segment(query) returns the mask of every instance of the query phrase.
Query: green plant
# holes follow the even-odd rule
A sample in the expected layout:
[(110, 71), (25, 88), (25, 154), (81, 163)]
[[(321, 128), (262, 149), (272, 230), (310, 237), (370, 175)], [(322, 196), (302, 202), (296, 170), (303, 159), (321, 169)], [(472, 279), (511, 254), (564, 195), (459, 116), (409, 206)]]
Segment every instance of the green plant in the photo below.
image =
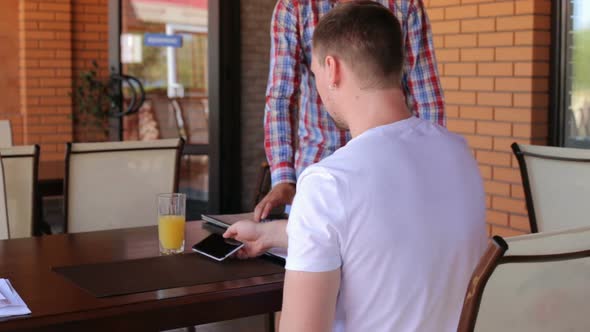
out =
[(82, 71), (76, 81), (73, 91), (73, 95), (75, 106), (75, 110), (73, 113), (73, 120), (75, 125), (86, 133), (92, 130), (98, 132), (108, 138), (109, 128), (109, 111), (113, 98), (110, 92), (109, 78), (104, 79), (99, 76), (99, 67), (97, 62), (93, 60), (91, 69), (86, 71)]

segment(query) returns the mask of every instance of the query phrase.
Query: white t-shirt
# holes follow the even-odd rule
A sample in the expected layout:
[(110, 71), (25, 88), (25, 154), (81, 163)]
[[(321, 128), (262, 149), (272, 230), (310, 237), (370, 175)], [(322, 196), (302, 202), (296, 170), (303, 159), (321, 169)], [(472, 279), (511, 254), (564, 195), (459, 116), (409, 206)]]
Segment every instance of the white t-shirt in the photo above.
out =
[(289, 245), (286, 270), (322, 272), (341, 268), (341, 284), (337, 301), (335, 331), (419, 331), (456, 332), (464, 296), (472, 273), (486, 246), (487, 240), (485, 221), (485, 196), (478, 167), (463, 138), (427, 121), (413, 117), (408, 119), (368, 130), (322, 161), (307, 168), (298, 179), (297, 190), (287, 228)]

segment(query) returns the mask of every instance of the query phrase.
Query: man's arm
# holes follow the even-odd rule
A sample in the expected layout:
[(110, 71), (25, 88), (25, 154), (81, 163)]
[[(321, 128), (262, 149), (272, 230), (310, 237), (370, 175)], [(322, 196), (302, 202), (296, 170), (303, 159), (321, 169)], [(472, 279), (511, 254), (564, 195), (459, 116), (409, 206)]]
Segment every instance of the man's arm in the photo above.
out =
[(287, 220), (279, 220), (265, 223), (261, 223), (245, 220), (236, 223), (229, 227), (223, 235), (226, 238), (232, 238), (246, 244), (237, 254), (238, 258), (249, 258), (261, 255), (272, 248), (287, 248), (288, 240), (286, 230), (287, 224)]
[(271, 178), (273, 186), (280, 183), (296, 183), (296, 176), (294, 166), (294, 123), (298, 110), (298, 99), (300, 79), (299, 66), (301, 47), (299, 43), (296, 3), (290, 0), (279, 0), (274, 10), (271, 25), (271, 42), (270, 69), (267, 87), (264, 122), (265, 140), (265, 151), (271, 170)]
[(405, 90), (408, 103), (412, 111), (422, 118), (444, 126), (446, 122), (444, 110), (444, 97), (441, 85), (438, 76), (438, 72), (429, 20), (426, 13), (422, 0), (414, 0), (414, 5), (410, 7), (406, 24), (407, 30), (405, 43), (406, 53), (406, 60), (404, 66), (404, 71), (402, 84)]
[(273, 188), (257, 205), (254, 212), (254, 220), (259, 221), (266, 218), (273, 208), (291, 203), (295, 194), (296, 173), (294, 166), (294, 130), (298, 109), (298, 99), (300, 79), (299, 67), (301, 47), (298, 36), (298, 28), (296, 7), (297, 3), (290, 0), (279, 0), (275, 8), (271, 23), (271, 40), (270, 69), (267, 87), (264, 123), (265, 138), (264, 143), (266, 155), (271, 169), (271, 181)]
[(335, 315), (335, 311), (338, 291), (340, 286), (340, 268), (335, 270), (326, 272), (304, 272), (287, 270), (285, 279), (282, 312), (279, 331), (283, 332), (298, 331), (323, 332), (331, 331)]

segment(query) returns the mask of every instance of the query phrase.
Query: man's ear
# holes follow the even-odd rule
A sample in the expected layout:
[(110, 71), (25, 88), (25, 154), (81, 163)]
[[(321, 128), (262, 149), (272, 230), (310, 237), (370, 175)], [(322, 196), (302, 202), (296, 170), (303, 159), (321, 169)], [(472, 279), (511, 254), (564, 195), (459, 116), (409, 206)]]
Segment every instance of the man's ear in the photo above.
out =
[(328, 55), (325, 59), (324, 64), (325, 67), (328, 72), (328, 77), (330, 86), (338, 87), (340, 83), (341, 77), (341, 65), (340, 61), (336, 57)]

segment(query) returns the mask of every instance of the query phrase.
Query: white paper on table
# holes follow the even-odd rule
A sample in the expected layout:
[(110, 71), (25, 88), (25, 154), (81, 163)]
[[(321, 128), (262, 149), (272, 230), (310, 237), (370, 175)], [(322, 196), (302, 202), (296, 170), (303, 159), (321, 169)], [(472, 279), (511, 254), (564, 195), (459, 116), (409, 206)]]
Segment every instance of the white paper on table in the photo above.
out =
[(5, 317), (19, 315), (24, 315), (32, 313), (22, 299), (14, 289), (10, 283), (8, 279), (0, 279), (0, 317)]

